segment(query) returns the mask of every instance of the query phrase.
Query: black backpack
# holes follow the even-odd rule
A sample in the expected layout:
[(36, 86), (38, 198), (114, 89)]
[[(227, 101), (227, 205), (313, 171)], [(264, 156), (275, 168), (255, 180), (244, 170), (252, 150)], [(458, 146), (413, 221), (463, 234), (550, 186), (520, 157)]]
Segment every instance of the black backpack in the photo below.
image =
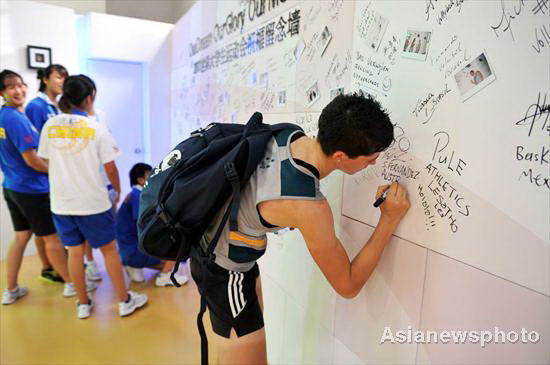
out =
[[(284, 129), (301, 130), (299, 126), (287, 122), (274, 125), (262, 124), (262, 113), (255, 112), (246, 124), (213, 123), (192, 133), (190, 137), (177, 145), (165, 158), (149, 177), (141, 193), (138, 223), (139, 250), (147, 255), (176, 262), (171, 278), (175, 286), (180, 287), (174, 276), (178, 269), (180, 262), (189, 258), (192, 247), (198, 248), (200, 240), (214, 217), (228, 200), (232, 199), (214, 236), (203, 256), (202, 268), (205, 268), (207, 263), (214, 260), (214, 248), (228, 219), (231, 231), (238, 231), (237, 216), (240, 204), (240, 193), (264, 156), (267, 145), (274, 133)], [(208, 359), (207, 339), (202, 321), (202, 317), (206, 309), (205, 291), (207, 287), (206, 270), (203, 270), (202, 283), (197, 283), (201, 296), (201, 309), (197, 319), (201, 340), (201, 362), (206, 365)]]

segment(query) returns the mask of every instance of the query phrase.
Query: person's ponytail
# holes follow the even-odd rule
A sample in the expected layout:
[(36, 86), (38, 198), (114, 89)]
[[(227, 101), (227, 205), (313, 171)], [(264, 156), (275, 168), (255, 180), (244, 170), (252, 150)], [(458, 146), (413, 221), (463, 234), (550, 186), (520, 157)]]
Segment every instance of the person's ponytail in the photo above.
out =
[(41, 69), (37, 70), (37, 78), (40, 82), (39, 91), (41, 92), (45, 92), (46, 90), (47, 85), (46, 84), (44, 81), (45, 75), (45, 71), (44, 69)]
[(80, 106), (88, 96), (93, 96), (94, 88), (89, 78), (83, 75), (77, 75), (75, 76), (71, 76), (65, 79), (63, 86), (63, 94), (58, 104), (59, 108), (65, 113), (71, 113), (74, 108), (82, 107)]
[(67, 97), (66, 94), (63, 94), (60, 99), (58, 103), (58, 106), (61, 111), (65, 113), (71, 113), (73, 107)]

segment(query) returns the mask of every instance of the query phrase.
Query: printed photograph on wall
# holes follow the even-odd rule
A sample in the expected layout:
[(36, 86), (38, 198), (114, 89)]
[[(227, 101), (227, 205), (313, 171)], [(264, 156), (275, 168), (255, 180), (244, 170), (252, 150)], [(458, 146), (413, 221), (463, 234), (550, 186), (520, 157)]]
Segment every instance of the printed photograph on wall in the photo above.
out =
[(377, 52), (381, 43), (384, 34), (388, 24), (388, 19), (377, 13), (376, 13), (374, 17), (373, 21), (366, 35), (366, 41), (369, 48), (375, 52)]
[(319, 86), (318, 88), (318, 83), (317, 81), (311, 86), (310, 86), (306, 92), (307, 99), (308, 105), (309, 106), (313, 105), (320, 97)]
[(493, 81), (495, 80), (495, 75), (493, 70), (490, 65), (485, 51), (471, 60), (466, 66), (457, 72), (454, 76), (457, 85), (463, 102), (484, 88)]
[(332, 34), (328, 28), (329, 27), (325, 26), (321, 34), (320, 41), (321, 56), (324, 54), (332, 38)]
[(331, 89), (330, 92), (330, 100), (332, 101), (335, 97), (339, 95), (343, 95), (344, 93), (344, 87), (338, 87), (340, 88)]
[(426, 59), (428, 51), (431, 38), (432, 31), (428, 30), (413, 29), (409, 28), (405, 35), (405, 39), (404, 46), (402, 50), (402, 56), (405, 58), (420, 60), (424, 61)]
[(277, 106), (284, 106), (286, 103), (286, 90), (281, 90), (277, 92)]

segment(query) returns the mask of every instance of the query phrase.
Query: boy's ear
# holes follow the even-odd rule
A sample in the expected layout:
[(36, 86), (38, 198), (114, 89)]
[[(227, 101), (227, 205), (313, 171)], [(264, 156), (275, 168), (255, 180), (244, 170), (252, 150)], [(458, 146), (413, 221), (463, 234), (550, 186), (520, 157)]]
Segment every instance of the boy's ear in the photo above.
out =
[(344, 160), (348, 159), (348, 157), (346, 153), (342, 151), (337, 151), (333, 153), (332, 156), (333, 159), (339, 162)]

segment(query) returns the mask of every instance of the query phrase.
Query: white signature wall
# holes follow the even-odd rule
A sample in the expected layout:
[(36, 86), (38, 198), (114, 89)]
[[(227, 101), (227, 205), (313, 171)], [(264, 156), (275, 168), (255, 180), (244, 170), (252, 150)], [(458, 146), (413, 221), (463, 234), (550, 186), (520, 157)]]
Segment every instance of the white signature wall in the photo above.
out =
[[(550, 3), (546, 1), (471, 1), (449, 0), (405, 1), (320, 1), (245, 0), (239, 1), (198, 2), (176, 25), (173, 35), (172, 86), (172, 146), (188, 136), (190, 132), (213, 121), (245, 123), (254, 111), (263, 112), (266, 122), (296, 122), (315, 137), (317, 120), (324, 106), (339, 92), (363, 92), (375, 96), (390, 113), (395, 127), (395, 141), (375, 166), (353, 176), (332, 175), (321, 184), (334, 212), (337, 233), (352, 260), (371, 235), (380, 211), (372, 207), (376, 186), (397, 180), (408, 189), (412, 207), (384, 252), (381, 262), (361, 293), (351, 301), (338, 297), (313, 262), (298, 231), (271, 237), (267, 254), (260, 260), (264, 297), (269, 362), (282, 363), (549, 363), (548, 340), (550, 333), (549, 207), (550, 113)], [(391, 331), (472, 330), (536, 331), (541, 336), (536, 344), (450, 344), (380, 343), (388, 326)]]

